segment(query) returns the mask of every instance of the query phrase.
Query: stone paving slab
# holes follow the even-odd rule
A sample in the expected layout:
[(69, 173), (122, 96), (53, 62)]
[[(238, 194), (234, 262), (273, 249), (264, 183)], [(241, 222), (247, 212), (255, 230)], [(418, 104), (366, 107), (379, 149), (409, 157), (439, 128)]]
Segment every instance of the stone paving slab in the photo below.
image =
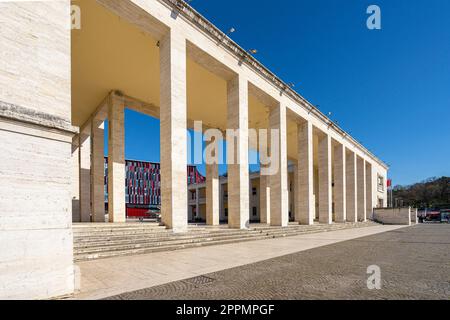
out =
[[(398, 299), (402, 300), (413, 299), (423, 300), (428, 299), (450, 300), (450, 225), (419, 225), (408, 228), (398, 229), (394, 228), (387, 232), (337, 243), (313, 249), (221, 271), (115, 296), (109, 299), (151, 299), (216, 300), (253, 299), (257, 300), (318, 299)], [(367, 286), (367, 267), (376, 264), (381, 270), (381, 290), (369, 290)], [(322, 238), (339, 238), (343, 234), (333, 235), (329, 233)]]
[(110, 258), (101, 260), (82, 262), (75, 264), (79, 269), (81, 290), (75, 295), (74, 299), (100, 299), (123, 293), (161, 285), (210, 273), (245, 265), (340, 242), (403, 228), (403, 226), (386, 226), (378, 225), (376, 226), (302, 235), (291, 237), (222, 245), (189, 249), (178, 251), (163, 252), (134, 256)]

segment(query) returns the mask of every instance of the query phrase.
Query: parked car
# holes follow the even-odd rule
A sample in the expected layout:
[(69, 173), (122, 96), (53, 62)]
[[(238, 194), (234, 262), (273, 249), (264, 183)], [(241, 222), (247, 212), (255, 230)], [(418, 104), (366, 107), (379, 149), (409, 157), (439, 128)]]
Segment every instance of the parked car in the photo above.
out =
[[(150, 219), (158, 221), (156, 222), (161, 222), (161, 211), (159, 207), (151, 207), (145, 214), (145, 219)], [(144, 217), (142, 217), (138, 220), (143, 221), (144, 219)]]
[(429, 210), (431, 211), (427, 211), (425, 219), (427, 221), (431, 221), (440, 222), (441, 220), (441, 211), (439, 210)]

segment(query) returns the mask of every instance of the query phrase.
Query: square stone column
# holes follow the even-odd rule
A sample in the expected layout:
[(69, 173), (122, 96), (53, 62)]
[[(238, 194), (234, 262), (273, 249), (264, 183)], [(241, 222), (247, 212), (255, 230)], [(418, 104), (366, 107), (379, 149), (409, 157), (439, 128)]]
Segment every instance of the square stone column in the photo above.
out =
[(372, 165), (368, 162), (366, 162), (366, 214), (366, 218), (372, 218), (373, 211), (374, 205), (374, 201), (373, 188), (374, 190), (373, 183), (373, 178)]
[(124, 112), (125, 106), (123, 97), (122, 97), (113, 93), (110, 96), (108, 107), (108, 127), (109, 131), (108, 150), (108, 208), (109, 222), (114, 223), (122, 223), (126, 221), (125, 187), (125, 155), (124, 140), (125, 136), (124, 127)]
[[(253, 217), (253, 205), (254, 207), (253, 185), (250, 177), (249, 180), (249, 223), (250, 223)], [(249, 174), (250, 176), (250, 173)]]
[(80, 138), (79, 134), (75, 134), (72, 139), (72, 152), (71, 156), (72, 172), (72, 178), (71, 182), (72, 190), (71, 196), (72, 206), (72, 222), (81, 222), (80, 207)]
[[(220, 190), (219, 169), (218, 162), (213, 164), (207, 164), (206, 167), (206, 224), (216, 226), (220, 224)], [(215, 150), (218, 150), (218, 142), (215, 140), (209, 143), (211, 144), (215, 144)]]
[(103, 120), (94, 119), (92, 122), (92, 144), (91, 167), (91, 202), (92, 222), (105, 222), (105, 203), (104, 180), (104, 124)]
[(261, 174), (260, 179), (260, 188), (259, 192), (260, 208), (260, 223), (265, 224), (270, 224), (270, 190), (269, 181), (270, 177), (268, 176), (262, 176)]
[(187, 117), (186, 74), (186, 40), (179, 31), (173, 29), (160, 41), (160, 102), (161, 144), (161, 180), (162, 202), (162, 220), (164, 224), (175, 232), (186, 232), (188, 227), (187, 216), (187, 133), (186, 129)]
[[(227, 120), (228, 124), (227, 141), (228, 184), (228, 225), (232, 228), (244, 229), (248, 227), (249, 221), (249, 175), (248, 150), (248, 81), (239, 75), (228, 81), (227, 88), (227, 105), (228, 111)], [(229, 136), (230, 130), (238, 131), (237, 137)]]
[(193, 209), (191, 205), (188, 205), (188, 222), (193, 221)]
[(346, 155), (346, 200), (347, 218), (347, 222), (353, 222), (351, 223), (357, 222), (357, 207), (358, 209), (357, 200), (357, 164), (356, 155), (354, 152), (347, 150)]
[(334, 147), (334, 188), (335, 210), (335, 218), (336, 222), (342, 223), (346, 222), (346, 154), (345, 147), (341, 144), (339, 144)]
[(91, 222), (91, 124), (87, 123), (81, 130), (79, 137), (80, 139), (79, 146), (80, 144), (80, 154), (79, 158), (80, 164), (80, 172), (79, 176), (80, 180), (79, 186), (80, 190), (80, 222)]
[[(297, 220), (297, 216), (298, 204), (297, 206), (298, 201), (296, 199), (297, 195), (298, 175), (298, 168), (297, 164), (292, 165), (292, 167), (293, 172), (292, 177), (293, 180), (289, 182), (288, 186), (289, 198), (289, 210), (292, 210), (292, 218), (290, 215), (290, 220), (292, 220), (295, 222), (300, 222), (298, 221)], [(288, 168), (288, 176), (290, 176), (290, 173)]]
[(366, 169), (365, 160), (361, 158), (357, 157), (357, 186), (358, 192), (357, 190), (358, 208), (358, 221), (364, 222), (367, 220), (367, 216), (366, 212), (367, 208), (366, 199)]
[(319, 184), (319, 219), (320, 223), (328, 224), (332, 224), (332, 176), (331, 153), (331, 138), (328, 134), (318, 136), (319, 138), (318, 154)]
[(418, 224), (418, 209), (416, 208), (411, 208), (410, 210), (411, 220), (411, 224)]
[(308, 225), (314, 224), (315, 208), (314, 198), (313, 179), (313, 127), (311, 122), (305, 122), (297, 126), (297, 130), (298, 134), (297, 138), (298, 148), (298, 156), (297, 171), (298, 179), (296, 180), (295, 193), (296, 191), (295, 200), (295, 220), (301, 224)]
[(220, 199), (219, 203), (220, 205), (220, 216), (219, 220), (225, 220), (225, 210), (224, 197), (225, 193), (224, 189), (224, 185), (220, 179), (220, 177), (219, 176), (219, 181)]
[(195, 218), (199, 218), (200, 216), (200, 189), (198, 186), (196, 189), (196, 199), (195, 203), (196, 209), (194, 221), (195, 223), (196, 221), (196, 219)]
[(270, 224), (273, 226), (279, 226), (286, 227), (289, 223), (289, 198), (288, 187), (287, 164), (287, 128), (286, 107), (280, 104), (279, 106), (271, 109), (269, 118), (270, 128), (272, 130), (278, 130), (279, 134), (276, 141), (272, 141), (272, 135), (269, 131), (270, 141), (270, 145), (277, 143), (279, 147), (274, 149), (279, 151), (278, 155), (271, 154), (272, 162), (277, 155), (277, 160), (279, 165), (277, 170), (270, 175), (270, 189), (271, 193), (270, 198)]

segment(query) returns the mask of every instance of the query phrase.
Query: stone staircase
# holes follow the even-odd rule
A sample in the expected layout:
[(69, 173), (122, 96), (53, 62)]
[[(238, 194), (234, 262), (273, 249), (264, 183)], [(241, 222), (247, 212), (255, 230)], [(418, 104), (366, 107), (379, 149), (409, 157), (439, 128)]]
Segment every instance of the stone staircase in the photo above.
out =
[(355, 228), (366, 227), (376, 225), (373, 221), (362, 223), (352, 223), (325, 225), (317, 224), (310, 226), (291, 224), (285, 228), (262, 225), (251, 225), (248, 230), (238, 230), (230, 229), (226, 226), (212, 227), (199, 225), (190, 227), (187, 233), (176, 234), (162, 226), (156, 223), (102, 224), (73, 224), (74, 242), (74, 260), (78, 262), (111, 257), (133, 255), (175, 250), (204, 246), (277, 238)]

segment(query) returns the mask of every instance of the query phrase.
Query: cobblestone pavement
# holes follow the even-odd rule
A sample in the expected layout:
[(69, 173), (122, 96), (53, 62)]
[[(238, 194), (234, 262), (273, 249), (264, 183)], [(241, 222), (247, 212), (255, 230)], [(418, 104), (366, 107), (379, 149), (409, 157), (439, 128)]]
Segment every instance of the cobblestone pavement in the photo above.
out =
[[(450, 224), (422, 224), (414, 226), (318, 248), (218, 272), (116, 296), (108, 299), (148, 299), (152, 300), (181, 299), (185, 300), (198, 299), (230, 300), (237, 299), (263, 300), (294, 299), (450, 299)], [(378, 290), (368, 290), (367, 285), (367, 267), (375, 264), (381, 268), (382, 288)]]

